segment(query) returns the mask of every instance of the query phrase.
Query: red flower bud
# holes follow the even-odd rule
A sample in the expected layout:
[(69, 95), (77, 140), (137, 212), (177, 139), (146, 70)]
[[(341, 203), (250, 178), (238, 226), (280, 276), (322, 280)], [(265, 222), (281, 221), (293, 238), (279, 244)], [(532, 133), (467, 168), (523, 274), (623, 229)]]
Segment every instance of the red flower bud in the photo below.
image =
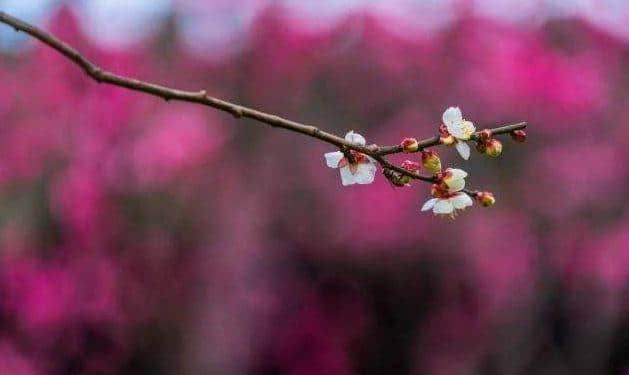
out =
[(510, 133), (512, 139), (515, 141), (521, 143), (526, 141), (527, 135), (523, 130), (515, 130)]

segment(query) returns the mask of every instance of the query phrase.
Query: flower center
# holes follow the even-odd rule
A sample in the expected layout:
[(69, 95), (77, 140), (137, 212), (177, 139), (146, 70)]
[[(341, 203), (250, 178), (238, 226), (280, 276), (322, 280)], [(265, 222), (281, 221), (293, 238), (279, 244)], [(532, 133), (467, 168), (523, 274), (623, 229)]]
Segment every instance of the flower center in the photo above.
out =
[(353, 158), (355, 162), (355, 164), (366, 163), (368, 163), (368, 159), (366, 155), (353, 150), (350, 150), (350, 153)]
[(433, 184), (431, 188), (431, 195), (436, 198), (445, 199), (451, 198), (457, 194), (456, 192), (452, 192), (448, 191), (448, 187), (444, 183), (440, 183), (438, 184)]

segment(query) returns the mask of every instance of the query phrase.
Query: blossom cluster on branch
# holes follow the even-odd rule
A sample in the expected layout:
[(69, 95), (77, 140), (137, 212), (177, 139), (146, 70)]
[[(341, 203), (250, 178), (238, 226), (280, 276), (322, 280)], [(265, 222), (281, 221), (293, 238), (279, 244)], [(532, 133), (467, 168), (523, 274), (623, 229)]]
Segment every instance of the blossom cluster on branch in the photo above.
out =
[[(526, 135), (523, 130), (527, 124), (523, 122), (478, 132), (472, 122), (464, 119), (459, 107), (449, 107), (443, 114), (438, 136), (420, 141), (413, 138), (406, 138), (397, 146), (387, 146), (367, 145), (365, 138), (359, 134), (351, 131), (343, 138), (310, 125), (304, 124), (207, 95), (206, 90), (194, 91), (186, 91), (168, 87), (116, 74), (105, 70), (88, 59), (75, 49), (54, 36), (22, 20), (0, 11), (0, 22), (32, 36), (60, 53), (82, 69), (90, 77), (99, 83), (109, 84), (159, 97), (167, 101), (176, 100), (199, 104), (232, 114), (236, 118), (246, 117), (267, 125), (293, 131), (337, 146), (341, 150), (324, 154), (328, 167), (340, 169), (342, 185), (367, 184), (373, 183), (378, 163), (385, 177), (395, 186), (409, 186), (412, 179), (421, 180), (432, 184), (431, 194), (432, 198), (422, 207), (422, 211), (432, 210), (436, 214), (454, 217), (458, 211), (473, 205), (472, 197), (484, 206), (491, 206), (496, 201), (492, 193), (466, 190), (465, 183), (466, 172), (456, 168), (448, 168), (442, 171), (441, 162), (437, 153), (426, 149), (438, 145), (454, 146), (463, 159), (468, 160), (470, 156), (470, 147), (466, 142), (475, 140), (477, 151), (492, 157), (498, 157), (502, 151), (502, 143), (493, 137), (499, 134), (509, 133), (516, 142), (524, 142)], [(397, 166), (390, 163), (385, 159), (385, 155), (401, 152), (408, 153), (421, 152), (421, 162), (427, 171), (431, 172), (431, 176), (424, 176), (417, 173), (420, 169), (420, 163), (408, 160)]]
[[(465, 179), (468, 173), (458, 168), (447, 168), (442, 171), (442, 164), (438, 154), (421, 145), (427, 143), (413, 138), (404, 138), (400, 144), (399, 149), (388, 153), (421, 153), (421, 163), (410, 160), (403, 161), (399, 167), (392, 166), (382, 157), (376, 158), (352, 149), (326, 153), (324, 156), (328, 167), (339, 169), (342, 185), (369, 184), (374, 181), (378, 163), (381, 163), (383, 174), (392, 185), (399, 187), (408, 187), (413, 179), (417, 179), (432, 183), (431, 190), (431, 198), (422, 206), (421, 211), (433, 211), (435, 215), (456, 216), (457, 212), (473, 205), (473, 198), (486, 208), (495, 204), (495, 197), (491, 192), (465, 190)], [(470, 157), (470, 148), (466, 141), (475, 141), (477, 152), (495, 158), (501, 155), (503, 146), (490, 128), (477, 132), (473, 122), (464, 119), (459, 107), (448, 107), (443, 114), (437, 142), (429, 143), (429, 146), (436, 145), (454, 146), (462, 158), (467, 161)], [(366, 140), (362, 135), (350, 131), (345, 135), (345, 140), (359, 147), (366, 147)], [(524, 142), (527, 134), (519, 128), (510, 131), (511, 138), (517, 142)], [(422, 176), (417, 174), (422, 165), (432, 176)], [(377, 145), (367, 146), (368, 151), (375, 150), (376, 155), (380, 149)]]

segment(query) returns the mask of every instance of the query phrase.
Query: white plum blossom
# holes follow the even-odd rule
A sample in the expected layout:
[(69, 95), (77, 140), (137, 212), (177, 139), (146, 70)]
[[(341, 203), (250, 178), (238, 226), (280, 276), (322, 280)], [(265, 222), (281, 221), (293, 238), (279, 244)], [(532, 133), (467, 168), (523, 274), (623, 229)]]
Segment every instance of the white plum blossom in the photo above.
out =
[(450, 107), (443, 112), (442, 120), (449, 134), (455, 138), (455, 147), (463, 159), (468, 160), (470, 156), (470, 148), (465, 141), (469, 140), (476, 130), (474, 125), (471, 121), (464, 120), (460, 108), (456, 107)]
[(453, 194), (448, 198), (433, 198), (425, 202), (421, 210), (424, 211), (432, 210), (436, 215), (447, 215), (453, 217), (456, 215), (456, 210), (462, 210), (473, 205), (473, 200), (466, 193), (458, 192)]
[(468, 174), (464, 170), (456, 168), (448, 168), (443, 172), (438, 175), (438, 176), (447, 191), (452, 192), (457, 192), (462, 190), (465, 186), (465, 179)]
[[(373, 182), (377, 168), (376, 160), (367, 155), (351, 150), (349, 150), (354, 160), (352, 164), (341, 151), (331, 152), (324, 154), (327, 166), (331, 168), (339, 168), (342, 184), (344, 186), (356, 184), (369, 184)], [(345, 139), (350, 142), (363, 146), (366, 144), (365, 138), (359, 134), (351, 131), (346, 134)]]
[(465, 186), (465, 178), (468, 174), (461, 169), (449, 168), (437, 176), (439, 182), (433, 185), (431, 191), (433, 198), (430, 199), (422, 206), (421, 211), (425, 211), (432, 210), (434, 214), (443, 215), (447, 215), (451, 217), (455, 216), (457, 211), (473, 205), (473, 201), (469, 195), (462, 191)]

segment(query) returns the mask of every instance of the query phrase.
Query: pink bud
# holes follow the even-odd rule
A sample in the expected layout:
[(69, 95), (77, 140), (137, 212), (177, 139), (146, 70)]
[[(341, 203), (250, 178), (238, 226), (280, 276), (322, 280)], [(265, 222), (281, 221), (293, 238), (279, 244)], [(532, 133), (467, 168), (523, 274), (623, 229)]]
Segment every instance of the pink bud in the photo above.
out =
[(420, 168), (420, 164), (416, 162), (414, 162), (410, 160), (406, 160), (402, 162), (401, 167), (409, 171), (414, 172), (418, 171)]
[(515, 141), (521, 143), (526, 141), (527, 135), (523, 130), (516, 130), (510, 133), (512, 139)]

